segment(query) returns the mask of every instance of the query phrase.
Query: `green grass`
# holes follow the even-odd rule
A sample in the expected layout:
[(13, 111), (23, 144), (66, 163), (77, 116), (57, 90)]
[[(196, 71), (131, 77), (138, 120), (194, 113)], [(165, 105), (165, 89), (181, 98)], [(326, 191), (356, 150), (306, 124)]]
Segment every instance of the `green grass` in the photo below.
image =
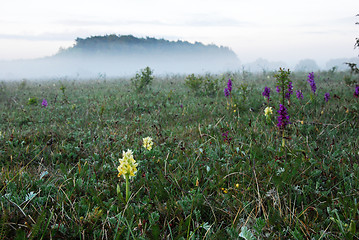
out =
[[(292, 73), (290, 77), (295, 90), (288, 108), (291, 123), (285, 132), (285, 145), (282, 147), (282, 136), (276, 126), (280, 97), (275, 91), (274, 74), (229, 73), (219, 76), (205, 76), (207, 85), (213, 80), (211, 88), (190, 89), (184, 75), (156, 78), (148, 90), (139, 93), (132, 87), (130, 79), (121, 79), (77, 81), (71, 80), (4, 82), (0, 83), (0, 160), (1, 164), (0, 181), (1, 218), (0, 239), (234, 239), (242, 237), (257, 239), (357, 239), (359, 228), (359, 136), (359, 99), (353, 97), (355, 81), (349, 85), (342, 72), (316, 72), (317, 95), (312, 98), (306, 73)], [(131, 149), (138, 164), (138, 172), (130, 182), (131, 195), (129, 202), (125, 201), (125, 179), (117, 176), (119, 160), (126, 149)], [(270, 105), (274, 110), (270, 120), (265, 120), (264, 111), (268, 104), (261, 94), (265, 86), (272, 88)], [(148, 136), (153, 137), (155, 144), (151, 152), (142, 147), (142, 139)], [(232, 98), (225, 98), (223, 90), (229, 77), (233, 80)], [(304, 98), (301, 102), (294, 96), (297, 89), (303, 90)], [(331, 97), (327, 104), (324, 100), (324, 92), (329, 92)], [(48, 107), (40, 107), (43, 97), (48, 101)], [(228, 138), (222, 135), (228, 131)]]

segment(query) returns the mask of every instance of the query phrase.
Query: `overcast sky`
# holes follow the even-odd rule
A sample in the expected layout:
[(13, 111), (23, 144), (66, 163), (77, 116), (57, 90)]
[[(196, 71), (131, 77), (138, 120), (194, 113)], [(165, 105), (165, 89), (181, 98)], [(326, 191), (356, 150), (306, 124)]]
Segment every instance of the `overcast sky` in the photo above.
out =
[(178, 1), (162, 0), (51, 0), (5, 0), (1, 2), (0, 15), (0, 60), (23, 59), (50, 56), (56, 53), (60, 47), (69, 47), (73, 45), (75, 38), (109, 34), (117, 34), (124, 35), (131, 34), (137, 37), (148, 37), (164, 38), (170, 40), (186, 40), (192, 42), (197, 41), (207, 44), (213, 43), (217, 45), (227, 46), (234, 50), (243, 64), (260, 58), (264, 58), (272, 61), (282, 61), (292, 64), (306, 58), (314, 59), (320, 66), (332, 58), (355, 57), (359, 54), (359, 50), (353, 50), (355, 38), (359, 36), (359, 25), (355, 25), (359, 20), (355, 15), (359, 13), (359, 0), (303, 0), (299, 1), (279, 0), (185, 0)]

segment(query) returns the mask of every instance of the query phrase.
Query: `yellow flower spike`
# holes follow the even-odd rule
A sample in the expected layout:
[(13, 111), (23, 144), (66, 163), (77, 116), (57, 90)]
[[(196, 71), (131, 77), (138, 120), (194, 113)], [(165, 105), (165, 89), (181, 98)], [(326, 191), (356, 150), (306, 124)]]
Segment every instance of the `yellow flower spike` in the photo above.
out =
[(136, 176), (135, 175), (137, 171), (137, 168), (136, 168), (138, 164), (136, 162), (133, 157), (133, 153), (131, 150), (127, 150), (127, 152), (123, 151), (123, 158), (121, 159), (119, 159), (120, 164), (117, 169), (118, 169), (118, 176), (119, 178), (122, 174), (125, 179), (127, 174), (130, 177)]
[(273, 114), (273, 110), (272, 107), (266, 107), (264, 111), (265, 116), (268, 117), (272, 114)]
[(147, 138), (143, 138), (143, 147), (150, 151), (152, 149), (153, 143), (153, 142), (151, 137), (145, 137)]

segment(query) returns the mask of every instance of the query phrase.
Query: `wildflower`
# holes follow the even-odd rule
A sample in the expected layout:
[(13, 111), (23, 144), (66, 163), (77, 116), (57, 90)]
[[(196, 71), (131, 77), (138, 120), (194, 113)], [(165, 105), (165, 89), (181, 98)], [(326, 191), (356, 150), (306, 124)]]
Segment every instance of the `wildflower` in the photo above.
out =
[(152, 149), (153, 143), (153, 142), (151, 137), (145, 137), (147, 138), (143, 138), (143, 147), (150, 151)]
[(285, 93), (285, 98), (289, 100), (291, 95), (292, 95), (293, 91), (293, 89), (292, 82), (289, 82), (288, 85), (288, 90), (286, 94)]
[(289, 119), (289, 115), (287, 113), (287, 109), (283, 106), (285, 105), (280, 104), (279, 110), (278, 111), (279, 115), (278, 118), (278, 122), (277, 126), (281, 129), (284, 129), (289, 123), (290, 125)]
[(239, 188), (239, 184), (238, 183), (234, 186), (237, 188)]
[(224, 136), (224, 142), (227, 142), (225, 141), (230, 142), (231, 140), (231, 138), (228, 138), (228, 133), (230, 132), (227, 131), (223, 133), (222, 134), (223, 138)]
[(355, 96), (353, 97), (357, 97), (355, 98), (359, 97), (359, 85), (357, 85), (355, 91), (353, 95)]
[(266, 96), (269, 101), (270, 97), (270, 88), (266, 86), (263, 92), (262, 93), (262, 94), (265, 98)]
[(224, 90), (225, 97), (229, 97), (230, 93), (226, 87)]
[(227, 83), (227, 88), (224, 89), (224, 91), (225, 97), (229, 97), (231, 93), (232, 89), (232, 82), (230, 78)]
[(278, 92), (278, 94), (281, 90), (280, 86), (276, 86), (276, 92)]
[(316, 84), (314, 80), (314, 73), (312, 72), (310, 73), (309, 73), (307, 81), (309, 82), (313, 93), (315, 94), (316, 90)]
[(43, 99), (42, 104), (43, 107), (47, 107), (48, 105), (47, 100), (45, 99)]
[(131, 150), (127, 150), (127, 152), (123, 151), (123, 158), (121, 159), (119, 159), (120, 164), (118, 167), (118, 176), (119, 178), (122, 174), (126, 180), (126, 175), (127, 177), (131, 177), (135, 176), (136, 172), (137, 172), (137, 168), (136, 168), (138, 164), (136, 162), (133, 157), (133, 153)]
[(296, 93), (297, 98), (300, 100), (304, 99), (303, 98), (303, 94), (301, 90), (297, 90)]
[(328, 102), (330, 98), (330, 94), (329, 93), (325, 93), (324, 98), (325, 102)]
[(264, 111), (265, 116), (268, 117), (273, 113), (272, 107), (266, 107)]
[(232, 82), (230, 78), (227, 83), (227, 87), (229, 92), (233, 91), (232, 90)]

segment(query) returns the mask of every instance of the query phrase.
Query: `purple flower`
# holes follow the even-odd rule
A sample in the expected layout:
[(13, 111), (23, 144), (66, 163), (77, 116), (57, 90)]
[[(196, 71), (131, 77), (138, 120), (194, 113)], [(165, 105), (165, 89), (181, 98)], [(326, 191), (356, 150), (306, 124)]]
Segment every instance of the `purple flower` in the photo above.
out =
[(288, 85), (288, 90), (286, 94), (285, 93), (285, 98), (289, 100), (291, 95), (292, 95), (293, 91), (293, 89), (292, 82), (289, 82)]
[(181, 108), (183, 109), (183, 104), (181, 104), (180, 107)]
[(314, 73), (312, 72), (310, 73), (309, 73), (307, 81), (309, 82), (313, 93), (315, 94), (316, 90), (316, 84), (314, 80)]
[(276, 86), (276, 91), (279, 93), (281, 90), (282, 89), (278, 86)]
[(301, 90), (297, 90), (296, 93), (297, 98), (300, 100), (304, 99), (303, 98), (303, 94)]
[(359, 97), (359, 85), (357, 85), (355, 91), (353, 95), (355, 96), (353, 97), (357, 97), (355, 98)]
[(280, 106), (278, 112), (279, 114), (278, 118), (278, 122), (277, 126), (281, 129), (284, 129), (288, 124), (292, 124), (289, 121), (289, 115), (287, 113), (287, 109), (283, 106), (285, 105), (280, 104)]
[(229, 97), (231, 93), (232, 89), (232, 82), (230, 78), (227, 83), (227, 88), (224, 89), (224, 93), (226, 97)]
[(229, 92), (233, 91), (232, 90), (232, 82), (230, 78), (227, 83), (227, 87)]
[(228, 89), (226, 87), (224, 90), (225, 97), (229, 97), (230, 93)]
[(227, 131), (223, 133), (222, 134), (223, 138), (224, 136), (224, 142), (227, 142), (225, 141), (230, 142), (231, 140), (231, 138), (228, 138), (228, 133), (230, 132)]
[(328, 102), (330, 98), (330, 94), (329, 93), (325, 93), (324, 98), (325, 102)]
[(263, 92), (262, 93), (263, 96), (268, 98), (269, 101), (270, 97), (270, 88), (266, 86)]
[(42, 104), (43, 107), (47, 107), (48, 105), (47, 100), (45, 99), (43, 99)]

